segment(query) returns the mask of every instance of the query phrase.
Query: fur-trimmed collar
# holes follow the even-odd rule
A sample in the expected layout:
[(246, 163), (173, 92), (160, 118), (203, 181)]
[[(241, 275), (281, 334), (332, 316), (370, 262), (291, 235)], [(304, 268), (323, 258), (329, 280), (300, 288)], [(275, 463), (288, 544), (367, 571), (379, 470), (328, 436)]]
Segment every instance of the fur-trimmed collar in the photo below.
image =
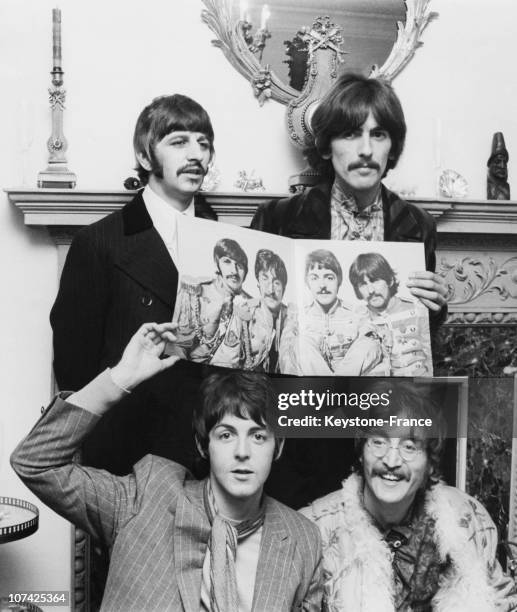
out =
[[(316, 520), (325, 533), (333, 533), (334, 539), (328, 542), (324, 549), (325, 563), (332, 578), (328, 583), (327, 598), (329, 612), (394, 612), (393, 576), (390, 549), (362, 504), (363, 480), (354, 474), (343, 482), (342, 489), (313, 503), (313, 510)], [(497, 609), (494, 589), (488, 584), (486, 568), (473, 540), (471, 528), (461, 523), (463, 516), (460, 510), (468, 497), (456, 489), (438, 484), (425, 494), (425, 512), (435, 519), (435, 534), (437, 547), (442, 561), (450, 559), (451, 571), (441, 577), (439, 589), (432, 602), (434, 612), (491, 612)]]

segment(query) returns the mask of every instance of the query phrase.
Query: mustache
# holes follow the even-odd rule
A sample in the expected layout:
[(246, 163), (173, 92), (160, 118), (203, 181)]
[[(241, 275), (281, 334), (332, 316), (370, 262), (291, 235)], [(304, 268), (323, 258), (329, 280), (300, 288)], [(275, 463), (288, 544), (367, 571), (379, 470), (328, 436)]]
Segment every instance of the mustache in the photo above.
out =
[(190, 173), (193, 171), (199, 171), (204, 177), (205, 173), (206, 175), (207, 169), (204, 168), (200, 162), (192, 162), (187, 164), (186, 164), (177, 170), (177, 174), (178, 176), (182, 173)]
[(367, 168), (373, 169), (379, 171), (380, 171), (380, 165), (376, 162), (372, 160), (368, 161), (359, 161), (351, 163), (348, 167), (348, 171), (351, 171), (356, 169)]
[(377, 476), (392, 475), (397, 477), (403, 480), (409, 480), (408, 475), (402, 470), (398, 468), (393, 469), (389, 469), (373, 468), (373, 475)]
[(367, 300), (370, 300), (377, 297), (382, 298), (383, 296), (377, 293), (374, 293), (367, 296)]
[(334, 292), (332, 292), (325, 288), (322, 288), (321, 290), (317, 292), (317, 295), (330, 295)]

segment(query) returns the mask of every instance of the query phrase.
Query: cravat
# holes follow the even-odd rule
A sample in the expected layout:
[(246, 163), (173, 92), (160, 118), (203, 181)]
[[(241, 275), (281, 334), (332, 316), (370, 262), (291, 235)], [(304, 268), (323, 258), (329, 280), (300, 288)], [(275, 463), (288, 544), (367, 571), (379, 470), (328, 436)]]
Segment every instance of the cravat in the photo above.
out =
[(260, 528), (264, 521), (265, 511), (264, 504), (261, 505), (256, 516), (234, 525), (224, 518), (218, 513), (209, 478), (206, 479), (204, 490), (204, 505), (211, 527), (211, 531), (208, 545), (210, 553), (210, 604), (211, 612), (238, 612), (238, 598), (235, 567), (235, 560), (238, 542), (249, 536)]

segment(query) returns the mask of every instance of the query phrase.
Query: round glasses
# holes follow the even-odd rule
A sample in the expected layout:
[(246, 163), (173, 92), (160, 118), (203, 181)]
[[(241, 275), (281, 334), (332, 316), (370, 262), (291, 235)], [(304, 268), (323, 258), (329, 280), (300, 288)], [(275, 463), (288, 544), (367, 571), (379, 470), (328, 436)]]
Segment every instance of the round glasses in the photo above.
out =
[(391, 448), (398, 450), (401, 459), (406, 462), (412, 462), (419, 454), (423, 452), (422, 443), (418, 441), (407, 439), (400, 440), (395, 446), (389, 439), (382, 437), (368, 437), (366, 443), (369, 448), (375, 457), (382, 458), (386, 455)]

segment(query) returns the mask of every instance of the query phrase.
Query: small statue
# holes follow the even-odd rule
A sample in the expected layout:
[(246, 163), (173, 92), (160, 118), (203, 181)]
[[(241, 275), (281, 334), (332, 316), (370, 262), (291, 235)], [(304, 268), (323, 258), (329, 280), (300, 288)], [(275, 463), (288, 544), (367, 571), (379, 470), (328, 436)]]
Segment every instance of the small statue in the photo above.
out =
[(246, 192), (253, 191), (264, 191), (265, 189), (263, 185), (262, 177), (256, 177), (254, 169), (249, 176), (244, 170), (238, 171), (238, 180), (233, 184), (238, 188)]
[(487, 199), (492, 200), (510, 200), (510, 187), (507, 181), (508, 177), (508, 173), (507, 164), (509, 160), (509, 155), (505, 145), (504, 137), (502, 132), (498, 132), (493, 135), (492, 150), (491, 154), (487, 162), (488, 171), (487, 176)]

